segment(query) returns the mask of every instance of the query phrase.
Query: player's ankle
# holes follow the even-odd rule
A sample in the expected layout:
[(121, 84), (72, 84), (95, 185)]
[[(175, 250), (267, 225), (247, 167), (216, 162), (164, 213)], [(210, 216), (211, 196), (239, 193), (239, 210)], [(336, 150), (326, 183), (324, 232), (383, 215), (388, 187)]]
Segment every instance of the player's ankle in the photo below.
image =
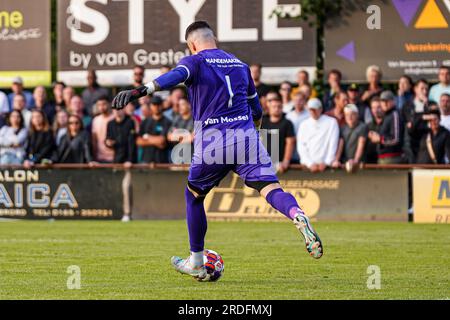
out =
[(294, 208), (291, 208), (289, 212), (289, 216), (294, 220), (297, 216), (302, 216), (302, 215), (304, 216), (305, 214), (303, 210), (301, 208), (297, 207), (292, 207)]
[(203, 251), (198, 251), (200, 252), (191, 252), (190, 261), (193, 268), (199, 268), (204, 265), (203, 258)]

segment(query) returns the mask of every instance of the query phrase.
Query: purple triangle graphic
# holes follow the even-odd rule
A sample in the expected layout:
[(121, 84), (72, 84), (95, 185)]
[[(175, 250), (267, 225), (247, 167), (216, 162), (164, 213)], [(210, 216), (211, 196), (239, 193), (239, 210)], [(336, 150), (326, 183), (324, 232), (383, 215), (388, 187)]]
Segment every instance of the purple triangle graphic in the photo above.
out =
[(417, 12), (417, 11), (423, 0), (392, 0), (393, 3), (405, 26), (408, 27)]
[(348, 43), (336, 52), (337, 55), (343, 58), (352, 62), (355, 62), (356, 60), (355, 46), (355, 42), (353, 41), (352, 41)]

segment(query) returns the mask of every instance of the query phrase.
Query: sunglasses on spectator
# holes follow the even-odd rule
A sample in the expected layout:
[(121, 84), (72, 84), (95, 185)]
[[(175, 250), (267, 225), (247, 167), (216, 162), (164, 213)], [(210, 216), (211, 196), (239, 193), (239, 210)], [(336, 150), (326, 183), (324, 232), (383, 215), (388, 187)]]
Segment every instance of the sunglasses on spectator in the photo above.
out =
[(69, 125), (80, 125), (80, 122), (76, 121), (73, 121), (69, 122)]
[(134, 75), (138, 76), (142, 76), (145, 74), (141, 73), (134, 73)]

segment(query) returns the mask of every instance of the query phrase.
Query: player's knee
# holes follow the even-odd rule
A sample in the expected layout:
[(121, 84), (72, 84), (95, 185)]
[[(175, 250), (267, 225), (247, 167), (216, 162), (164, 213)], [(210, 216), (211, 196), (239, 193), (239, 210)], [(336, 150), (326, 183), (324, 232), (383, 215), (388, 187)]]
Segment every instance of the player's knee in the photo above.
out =
[(272, 191), (276, 189), (281, 189), (281, 185), (277, 182), (269, 181), (246, 181), (245, 184), (249, 187), (256, 190), (265, 198)]
[(199, 200), (204, 200), (209, 191), (199, 190), (201, 189), (196, 188), (189, 183), (188, 184), (186, 188), (186, 192), (185, 193), (187, 198), (193, 197), (194, 199)]

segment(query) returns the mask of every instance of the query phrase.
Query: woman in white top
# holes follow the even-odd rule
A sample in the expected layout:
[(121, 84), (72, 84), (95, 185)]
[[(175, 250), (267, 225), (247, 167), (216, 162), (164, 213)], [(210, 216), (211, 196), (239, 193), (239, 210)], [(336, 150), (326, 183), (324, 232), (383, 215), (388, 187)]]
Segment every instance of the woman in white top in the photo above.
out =
[(27, 130), (24, 126), (24, 120), (22, 114), (18, 110), (14, 110), (7, 116), (7, 125), (0, 129), (0, 165), (18, 165), (22, 164), (25, 156), (25, 148), (27, 140), (28, 134)]

